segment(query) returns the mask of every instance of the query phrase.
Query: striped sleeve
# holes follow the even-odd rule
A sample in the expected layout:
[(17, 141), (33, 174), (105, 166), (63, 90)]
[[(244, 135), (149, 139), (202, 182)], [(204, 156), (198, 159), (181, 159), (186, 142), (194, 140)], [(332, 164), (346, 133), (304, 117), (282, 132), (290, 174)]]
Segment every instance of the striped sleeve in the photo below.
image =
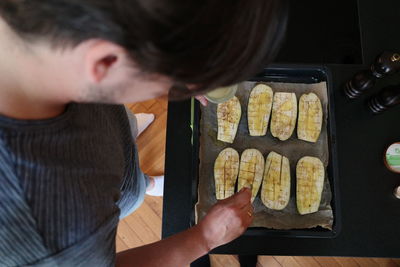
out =
[(0, 266), (18, 266), (37, 261), (39, 259), (44, 257), (47, 253), (46, 249), (43, 244), (41, 237), (38, 233), (33, 219), (31, 215), (29, 206), (25, 203), (24, 195), (17, 179), (10, 157), (11, 157), (0, 139), (0, 229)]

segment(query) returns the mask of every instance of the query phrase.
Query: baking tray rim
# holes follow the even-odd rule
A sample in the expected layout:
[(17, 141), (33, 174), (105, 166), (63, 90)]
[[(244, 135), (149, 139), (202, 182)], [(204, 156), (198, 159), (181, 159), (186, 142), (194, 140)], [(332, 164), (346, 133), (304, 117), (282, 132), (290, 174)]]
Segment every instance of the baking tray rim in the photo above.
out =
[[(332, 230), (325, 229), (321, 227), (316, 227), (308, 229), (294, 229), (286, 230), (272, 229), (260, 227), (252, 227), (246, 230), (243, 236), (265, 236), (278, 237), (301, 238), (335, 238), (341, 233), (341, 215), (337, 155), (335, 113), (335, 109), (333, 99), (332, 80), (332, 76), (328, 67), (323, 65), (309, 65), (287, 64), (273, 64), (252, 78), (246, 81), (275, 81), (284, 82), (289, 78), (298, 79), (307, 78), (312, 83), (326, 81), (328, 94), (328, 122), (327, 126), (328, 130), (329, 163), (327, 168), (328, 176), (332, 192), (332, 198), (331, 202), (334, 220)], [(192, 105), (192, 119), (191, 124), (193, 132), (192, 141), (193, 149), (192, 176), (195, 181), (193, 184), (192, 193), (195, 196), (192, 203), (193, 209), (191, 220), (191, 225), (195, 225), (195, 208), (197, 201), (200, 158), (199, 160), (200, 130), (199, 128), (201, 115), (200, 104), (193, 100)], [(306, 73), (315, 75), (307, 76)], [(303, 79), (301, 83), (307, 83)], [(297, 73), (296, 77), (293, 75)], [(298, 75), (300, 71), (301, 75)]]

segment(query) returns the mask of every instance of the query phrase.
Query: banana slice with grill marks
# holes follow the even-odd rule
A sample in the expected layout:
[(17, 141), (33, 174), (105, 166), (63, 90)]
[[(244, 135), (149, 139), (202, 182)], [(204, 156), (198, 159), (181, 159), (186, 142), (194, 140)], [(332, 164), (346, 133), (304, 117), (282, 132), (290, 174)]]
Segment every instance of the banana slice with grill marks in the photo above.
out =
[(237, 131), (241, 116), (241, 106), (239, 101), (236, 96), (231, 99), (223, 103), (219, 104), (217, 108), (218, 128), (218, 134), (217, 139), (224, 142), (229, 143), (233, 143)]
[(291, 181), (290, 172), (290, 166), (288, 158), (274, 152), (270, 152), (266, 160), (263, 183), (261, 193), (261, 199), (265, 206), (271, 209), (278, 210), (282, 210), (288, 205), (290, 197), (290, 185)]
[(294, 93), (279, 92), (274, 94), (274, 98), (272, 111), (271, 126), (271, 134), (282, 141), (286, 140), (290, 138), (294, 130), (296, 124), (297, 114), (297, 99)]
[(233, 195), (236, 182), (238, 176), (239, 168), (239, 155), (237, 151), (231, 148), (227, 148), (222, 150), (215, 161), (214, 168), (214, 175), (216, 191), (216, 197), (218, 200), (227, 198)]
[(245, 187), (251, 188), (252, 194), (251, 202), (253, 202), (259, 190), (262, 181), (264, 168), (264, 158), (260, 151), (256, 149), (246, 149), (241, 156), (239, 172), (238, 185), (238, 191)]
[(297, 184), (297, 193), (296, 197), (297, 201), (297, 208), (300, 214), (304, 215), (305, 214), (313, 213), (318, 211), (321, 199), (321, 196), (323, 189), (325, 172), (324, 167), (320, 159), (313, 157), (306, 156), (300, 159), (297, 164), (296, 168)]
[(266, 135), (272, 107), (273, 91), (268, 85), (260, 84), (253, 88), (250, 94), (248, 106), (248, 125), (250, 136), (262, 136)]
[(323, 114), (321, 102), (317, 95), (313, 93), (304, 94), (300, 97), (299, 104), (299, 114), (298, 119), (297, 134), (299, 139), (311, 142), (316, 142), (319, 138), (322, 126)]

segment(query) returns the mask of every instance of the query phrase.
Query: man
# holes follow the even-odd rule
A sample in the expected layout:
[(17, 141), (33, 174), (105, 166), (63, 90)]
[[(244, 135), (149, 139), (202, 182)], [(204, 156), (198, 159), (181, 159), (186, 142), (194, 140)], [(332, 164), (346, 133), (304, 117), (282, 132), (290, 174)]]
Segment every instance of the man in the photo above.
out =
[(172, 99), (181, 99), (201, 94), (213, 88), (238, 82), (252, 76), (269, 62), (275, 53), (285, 25), (285, 13), (280, 0), (213, 1), (145, 0), (1, 0), (0, 5), (0, 239), (0, 266), (7, 266), (144, 266), (184, 266), (216, 247), (231, 241), (243, 233), (252, 220), (249, 189), (216, 204), (199, 224), (186, 231), (162, 241), (115, 255), (115, 236), (119, 218), (128, 214), (139, 205), (151, 180), (139, 170), (136, 149), (132, 139), (132, 131), (137, 131), (134, 117), (129, 120), (125, 108), (117, 104), (137, 102), (169, 94)]

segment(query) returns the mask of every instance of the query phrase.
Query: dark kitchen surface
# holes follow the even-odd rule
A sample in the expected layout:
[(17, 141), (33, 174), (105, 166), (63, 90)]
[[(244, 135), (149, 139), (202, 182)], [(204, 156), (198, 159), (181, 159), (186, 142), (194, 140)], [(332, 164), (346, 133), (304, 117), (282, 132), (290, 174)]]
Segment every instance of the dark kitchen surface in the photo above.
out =
[[(375, 117), (365, 107), (365, 101), (383, 87), (390, 84), (400, 84), (400, 74), (378, 82), (375, 88), (357, 100), (348, 100), (342, 93), (343, 84), (357, 71), (368, 67), (375, 57), (384, 50), (400, 51), (400, 37), (398, 33), (400, 10), (400, 1), (396, 0), (364, 0), (358, 2), (363, 62), (367, 65), (340, 64), (326, 65), (332, 74), (333, 101), (336, 119), (336, 141), (338, 153), (338, 174), (342, 228), (338, 236), (332, 239), (249, 236), (243, 236), (231, 243), (216, 249), (213, 253), (236, 254), (342, 256), (400, 257), (399, 243), (400, 237), (400, 201), (394, 198), (393, 189), (400, 184), (400, 175), (392, 173), (383, 165), (383, 154), (386, 147), (392, 143), (400, 140), (400, 106)], [(190, 119), (191, 101), (178, 103), (170, 102), (168, 116), (166, 158), (166, 180), (164, 198), (163, 237), (179, 232), (189, 227), (196, 194), (195, 189), (196, 182), (192, 178), (192, 153)], [(313, 58), (311, 63), (332, 63), (331, 60), (321, 60), (325, 56), (318, 55), (319, 60)], [(299, 56), (298, 61), (309, 62), (306, 52), (303, 58)], [(314, 14), (313, 7), (309, 6), (309, 17)], [(355, 51), (352, 57), (357, 58), (359, 53)], [(337, 21), (330, 21), (331, 25), (336, 25)], [(349, 5), (354, 5), (354, 1), (349, 1)]]
[(357, 0), (337, 1), (329, 1), (309, 0), (303, 1), (291, 0), (290, 5), (288, 29), (285, 41), (277, 58), (277, 62), (288, 63), (323, 63), (346, 64), (362, 64), (361, 37), (359, 27), (358, 5)]

